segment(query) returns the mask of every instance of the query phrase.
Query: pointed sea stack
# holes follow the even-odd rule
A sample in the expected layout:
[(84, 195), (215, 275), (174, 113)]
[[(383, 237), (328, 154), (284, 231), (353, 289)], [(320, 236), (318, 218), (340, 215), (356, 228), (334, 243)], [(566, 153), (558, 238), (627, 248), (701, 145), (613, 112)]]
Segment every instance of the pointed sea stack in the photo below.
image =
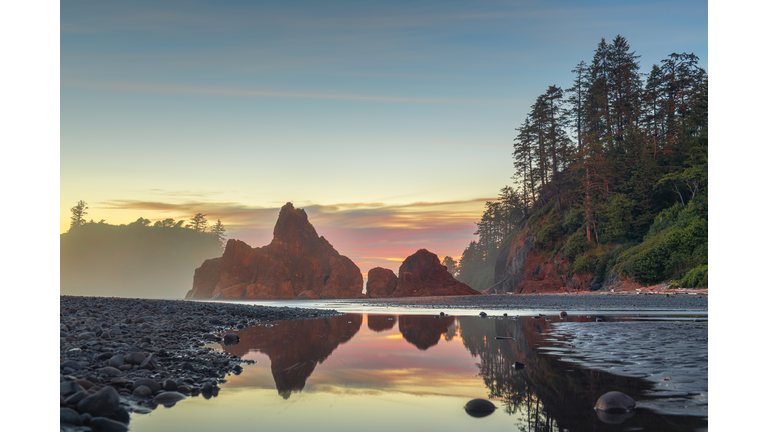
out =
[(269, 245), (254, 249), (242, 241), (229, 239), (222, 257), (207, 260), (195, 272), (193, 286), (185, 298), (198, 299), (224, 299), (228, 300), (249, 299), (325, 299), (356, 298), (361, 296), (363, 281), (360, 269), (348, 258), (339, 254), (325, 238), (318, 236), (303, 209), (295, 209), (290, 202), (282, 207), (274, 231), (273, 240)]

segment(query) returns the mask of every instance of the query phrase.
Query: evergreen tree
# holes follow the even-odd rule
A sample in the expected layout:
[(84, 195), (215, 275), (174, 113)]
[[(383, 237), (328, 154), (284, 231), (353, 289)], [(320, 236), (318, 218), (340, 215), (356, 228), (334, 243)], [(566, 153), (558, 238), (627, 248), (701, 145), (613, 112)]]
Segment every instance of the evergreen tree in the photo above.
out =
[(223, 247), (224, 243), (224, 232), (226, 231), (220, 219), (217, 219), (217, 222), (211, 228), (211, 229), (210, 233), (215, 236), (222, 245)]
[(208, 225), (207, 219), (204, 217), (207, 215), (200, 213), (196, 213), (192, 218), (187, 226), (187, 227), (192, 229), (197, 232), (206, 232)]
[(87, 203), (80, 199), (77, 204), (70, 209), (71, 213), (72, 213), (71, 218), (70, 229), (81, 226), (86, 223), (84, 216), (89, 213), (87, 213), (88, 206)]

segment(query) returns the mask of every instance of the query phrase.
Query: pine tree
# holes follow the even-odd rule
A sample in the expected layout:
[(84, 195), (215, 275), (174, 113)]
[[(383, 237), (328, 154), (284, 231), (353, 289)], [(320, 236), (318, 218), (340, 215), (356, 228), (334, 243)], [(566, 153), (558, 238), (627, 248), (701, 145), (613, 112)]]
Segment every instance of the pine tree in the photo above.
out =
[(88, 204), (81, 199), (78, 203), (69, 210), (72, 212), (71, 220), (70, 229), (84, 225), (86, 221), (84, 217), (87, 214)]

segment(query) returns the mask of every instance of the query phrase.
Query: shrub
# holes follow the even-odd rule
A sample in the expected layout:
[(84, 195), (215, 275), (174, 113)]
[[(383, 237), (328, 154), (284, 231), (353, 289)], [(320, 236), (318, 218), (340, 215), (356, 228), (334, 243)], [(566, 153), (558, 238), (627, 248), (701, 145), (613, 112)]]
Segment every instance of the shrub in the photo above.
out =
[(692, 269), (682, 278), (678, 281), (679, 285), (684, 288), (691, 288), (708, 287), (708, 265), (701, 265)]

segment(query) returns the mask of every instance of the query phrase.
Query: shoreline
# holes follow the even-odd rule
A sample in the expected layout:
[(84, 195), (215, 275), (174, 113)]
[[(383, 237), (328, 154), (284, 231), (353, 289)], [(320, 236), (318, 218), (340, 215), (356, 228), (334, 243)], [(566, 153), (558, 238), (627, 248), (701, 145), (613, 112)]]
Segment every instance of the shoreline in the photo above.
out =
[(245, 305), (237, 304), (125, 298), (60, 296), (60, 423), (62, 431), (86, 431), (95, 430), (126, 431), (130, 420), (130, 413), (148, 413), (160, 405), (171, 407), (178, 401), (191, 396), (215, 397), (218, 393), (218, 386), (229, 373), (239, 374), (242, 370), (241, 364), (250, 361), (205, 347), (209, 343), (222, 341), (220, 334), (230, 329), (241, 329), (256, 323), (332, 317), (344, 314), (333, 310)]

